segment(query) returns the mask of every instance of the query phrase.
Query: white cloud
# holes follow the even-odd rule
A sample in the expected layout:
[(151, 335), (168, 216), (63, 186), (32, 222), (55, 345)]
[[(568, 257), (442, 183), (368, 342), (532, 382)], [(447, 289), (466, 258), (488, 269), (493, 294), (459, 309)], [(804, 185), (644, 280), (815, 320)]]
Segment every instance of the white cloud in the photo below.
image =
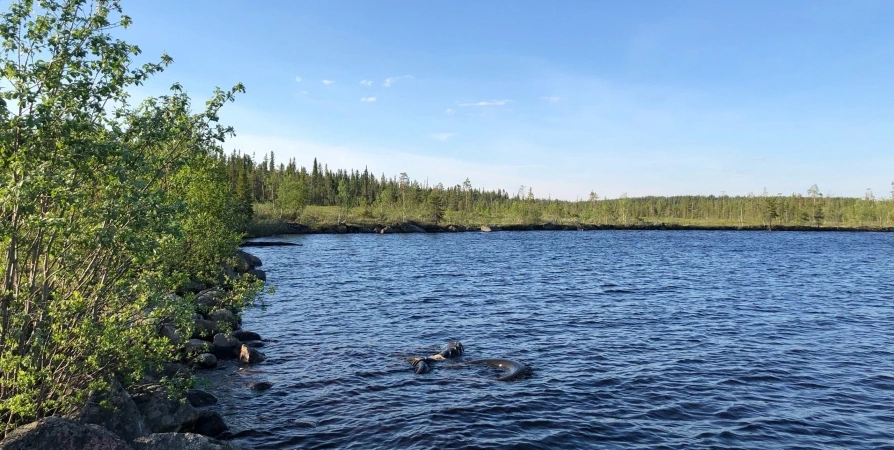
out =
[(436, 140), (443, 141), (441, 142), (446, 141), (455, 135), (455, 133), (434, 133), (430, 135), (430, 137)]
[(561, 100), (559, 97), (555, 96), (543, 96), (545, 97), (541, 97), (541, 99), (549, 102), (553, 103), (557, 102)]
[(372, 96), (370, 97), (363, 97), (359, 100), (362, 102), (376, 102), (376, 97)]
[(455, 112), (452, 108), (448, 108), (445, 110), (445, 114), (449, 115), (453, 115)]
[(295, 79), (296, 82), (301, 82), (302, 80), (302, 78), (298, 76), (296, 76)]
[(411, 80), (415, 78), (411, 75), (403, 75), (405, 76), (392, 77), (386, 78), (382, 84), (383, 87), (389, 87), (396, 82), (400, 80)]
[(323, 82), (322, 83), (326, 85), (330, 85), (336, 82), (334, 80), (330, 80), (326, 79), (321, 81)]
[(458, 105), (464, 107), (475, 106), (480, 106), (484, 107), (489, 106), (503, 106), (510, 102), (510, 100), (494, 100), (490, 101), (484, 101), (472, 103), (462, 103)]
[(365, 80), (360, 81), (360, 84), (366, 86), (371, 86), (373, 85), (373, 81), (363, 79)]

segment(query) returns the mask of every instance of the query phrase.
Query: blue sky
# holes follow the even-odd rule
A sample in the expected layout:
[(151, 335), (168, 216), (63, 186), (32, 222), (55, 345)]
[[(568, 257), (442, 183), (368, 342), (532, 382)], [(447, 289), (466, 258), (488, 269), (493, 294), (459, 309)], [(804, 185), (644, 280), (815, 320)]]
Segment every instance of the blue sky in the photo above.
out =
[(364, 168), (389, 177), (405, 172), (415, 179), (455, 186), (468, 177), (474, 186), (515, 192), (521, 185), (530, 186), (538, 197), (585, 199), (591, 190), (603, 196), (706, 194), (803, 193), (815, 182), (824, 194), (860, 196), (870, 187), (877, 197), (889, 197), (894, 171), (894, 1), (555, 1), (374, 2), (370, 1), (155, 1), (124, 3), (135, 24), (122, 35), (143, 49), (146, 60), (167, 51), (176, 63), (137, 94), (158, 96), (172, 82), (181, 82), (197, 102), (207, 99), (214, 87), (244, 82), (248, 91), (221, 115), (239, 134), (225, 147), (259, 155), (273, 150), (280, 162), (292, 157), (308, 167), (315, 156), (333, 168)]

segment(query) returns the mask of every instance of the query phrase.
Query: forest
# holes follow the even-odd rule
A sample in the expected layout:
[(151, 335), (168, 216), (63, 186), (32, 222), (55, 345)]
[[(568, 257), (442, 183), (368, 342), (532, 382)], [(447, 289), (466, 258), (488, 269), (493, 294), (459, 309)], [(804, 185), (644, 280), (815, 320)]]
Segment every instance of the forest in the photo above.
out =
[(761, 193), (742, 196), (712, 195), (692, 196), (664, 196), (604, 198), (592, 191), (586, 200), (572, 201), (537, 198), (532, 187), (522, 186), (516, 191), (477, 189), (467, 177), (461, 184), (430, 186), (412, 179), (404, 172), (396, 176), (376, 175), (364, 170), (332, 169), (314, 159), (309, 169), (298, 165), (294, 159), (277, 163), (274, 152), (266, 153), (259, 162), (249, 155), (234, 151), (224, 158), (231, 187), (243, 204), (254, 204), (253, 230), (256, 235), (269, 234), (283, 229), (283, 222), (295, 221), (312, 227), (340, 223), (371, 223), (386, 224), (412, 222), (427, 224), (453, 224), (466, 226), (535, 224), (598, 225), (635, 226), (645, 224), (667, 224), (728, 227), (756, 227), (795, 226), (878, 229), (894, 226), (894, 181), (888, 198), (879, 198), (869, 189), (862, 198), (825, 196), (817, 185), (806, 187), (804, 193), (769, 194), (765, 188)]

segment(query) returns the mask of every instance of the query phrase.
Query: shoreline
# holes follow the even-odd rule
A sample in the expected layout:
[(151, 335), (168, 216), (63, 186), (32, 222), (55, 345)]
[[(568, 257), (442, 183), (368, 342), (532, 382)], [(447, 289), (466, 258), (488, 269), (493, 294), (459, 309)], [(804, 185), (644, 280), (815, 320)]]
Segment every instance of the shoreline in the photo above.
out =
[(810, 232), (877, 232), (881, 233), (894, 232), (894, 227), (807, 226), (801, 225), (778, 225), (769, 227), (758, 225), (735, 226), (731, 225), (687, 225), (658, 223), (660, 224), (641, 224), (621, 225), (607, 224), (597, 225), (581, 224), (575, 225), (549, 224), (482, 225), (478, 226), (446, 225), (437, 225), (412, 222), (390, 225), (374, 224), (354, 224), (348, 223), (311, 226), (291, 222), (283, 224), (283, 229), (268, 233), (258, 233), (245, 238), (250, 239), (286, 235), (321, 234), (382, 234), (487, 232), (506, 231), (516, 232), (527, 231), (593, 231), (616, 230), (665, 231), (755, 231)]

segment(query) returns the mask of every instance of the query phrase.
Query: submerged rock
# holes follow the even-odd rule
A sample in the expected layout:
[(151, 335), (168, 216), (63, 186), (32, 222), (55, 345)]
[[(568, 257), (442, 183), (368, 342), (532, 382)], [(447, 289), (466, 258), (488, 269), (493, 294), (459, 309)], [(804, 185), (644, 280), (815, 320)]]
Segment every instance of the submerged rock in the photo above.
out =
[(157, 433), (137, 439), (133, 445), (133, 450), (244, 450), (244, 448), (232, 443), (218, 440), (198, 434), (192, 433)]
[(191, 389), (187, 391), (186, 396), (187, 401), (195, 407), (201, 407), (215, 404), (219, 401), (215, 396), (205, 391), (197, 389)]
[(131, 446), (122, 439), (110, 431), (100, 426), (92, 424), (81, 424), (71, 420), (57, 417), (48, 417), (35, 422), (21, 426), (10, 432), (0, 444), (0, 450), (37, 450), (41, 449), (54, 450), (80, 450), (84, 449), (99, 450), (131, 450)]
[(262, 381), (258, 382), (252, 382), (248, 384), (248, 386), (251, 390), (258, 391), (264, 391), (270, 389), (273, 385), (269, 382)]
[(254, 348), (251, 348), (245, 345), (242, 345), (240, 351), (239, 357), (239, 361), (243, 364), (253, 364), (261, 362), (265, 360), (266, 356), (262, 353)]

